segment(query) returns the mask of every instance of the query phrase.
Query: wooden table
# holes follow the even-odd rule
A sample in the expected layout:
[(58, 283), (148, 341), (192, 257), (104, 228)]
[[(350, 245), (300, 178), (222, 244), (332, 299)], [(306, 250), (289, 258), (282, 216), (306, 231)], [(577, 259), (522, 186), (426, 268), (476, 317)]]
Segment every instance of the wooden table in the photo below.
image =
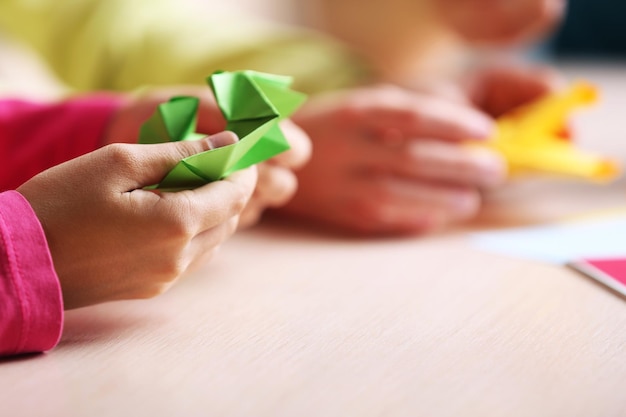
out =
[[(467, 231), (545, 222), (590, 210), (626, 205), (626, 182), (620, 181), (605, 187), (555, 180), (518, 182), (489, 198), (483, 216), (468, 227), (429, 237), (392, 239), (355, 239), (319, 233), (292, 225), (267, 224), (229, 240), (217, 260), (175, 286), (169, 293), (152, 300), (114, 303), (68, 312), (62, 343), (49, 354), (0, 362), (0, 416), (206, 416), (295, 417), (318, 416), (456, 416), (626, 417), (626, 300), (568, 269), (480, 252), (468, 243)], [(604, 87), (605, 103), (577, 118), (584, 145), (626, 159), (626, 68), (566, 67), (571, 76), (583, 75)]]

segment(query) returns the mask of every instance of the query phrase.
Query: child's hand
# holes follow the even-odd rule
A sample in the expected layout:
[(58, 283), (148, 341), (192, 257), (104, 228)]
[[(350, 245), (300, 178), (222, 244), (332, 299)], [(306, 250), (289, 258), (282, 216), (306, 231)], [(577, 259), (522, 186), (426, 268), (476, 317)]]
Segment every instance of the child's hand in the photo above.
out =
[(61, 284), (66, 309), (114, 300), (151, 297), (166, 290), (181, 274), (210, 257), (220, 245), (236, 228), (238, 217), (255, 188), (256, 169), (249, 169), (236, 173), (226, 179), (192, 190), (171, 193), (146, 191), (142, 187), (157, 183), (183, 158), (212, 148), (233, 143), (236, 139), (232, 133), (225, 132), (199, 141), (144, 145), (114, 144), (47, 170), (23, 184), (18, 190), (29, 201), (43, 226)]
[(496, 44), (506, 44), (523, 42), (543, 36), (552, 28), (561, 17), (565, 8), (566, 0), (433, 0), (440, 19), (467, 43)]
[[(292, 149), (279, 155), (272, 159), (258, 165), (259, 174), (257, 187), (248, 205), (242, 214), (240, 221), (240, 227), (249, 227), (258, 221), (265, 209), (283, 205), (291, 198), (297, 188), (297, 178), (293, 171), (301, 166), (309, 159), (311, 151), (311, 144), (307, 135), (289, 121), (285, 121), (281, 126), (286, 137)], [(126, 142), (131, 143), (136, 142), (141, 125), (154, 111), (159, 104), (176, 95), (188, 95), (200, 98), (200, 104), (197, 130), (202, 133), (211, 134), (222, 131), (226, 128), (226, 123), (210, 91), (204, 87), (182, 86), (145, 91), (128, 99), (127, 103), (117, 114), (111, 122), (104, 143)]]
[(491, 133), (492, 123), (488, 117), (468, 107), (433, 97), (423, 96), (393, 87), (382, 86), (312, 98), (293, 118), (311, 137), (314, 143), (312, 161), (298, 173), (299, 189), (294, 198), (285, 208), (289, 212), (364, 233), (413, 233), (428, 230), (475, 215), (480, 205), (479, 189), (501, 184), (505, 177), (505, 163), (499, 156), (485, 149), (460, 146), (462, 142), (472, 138), (485, 138)]
[(484, 68), (474, 73), (465, 81), (468, 98), (473, 104), (493, 117), (497, 117), (517, 107), (531, 102), (547, 94), (557, 91), (564, 86), (564, 80), (554, 69), (547, 67), (532, 66), (519, 64), (501, 64), (501, 65)]

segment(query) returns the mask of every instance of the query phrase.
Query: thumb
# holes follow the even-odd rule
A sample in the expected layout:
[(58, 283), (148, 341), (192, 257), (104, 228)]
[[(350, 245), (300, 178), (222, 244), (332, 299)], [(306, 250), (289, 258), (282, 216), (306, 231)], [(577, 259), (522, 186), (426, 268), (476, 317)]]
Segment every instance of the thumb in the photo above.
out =
[(124, 179), (129, 190), (141, 188), (158, 183), (184, 158), (209, 150), (233, 144), (238, 141), (237, 135), (229, 130), (197, 140), (144, 145), (137, 144), (131, 145), (110, 145), (114, 147), (121, 148), (122, 158), (115, 158), (115, 161), (122, 161), (123, 167), (118, 171)]

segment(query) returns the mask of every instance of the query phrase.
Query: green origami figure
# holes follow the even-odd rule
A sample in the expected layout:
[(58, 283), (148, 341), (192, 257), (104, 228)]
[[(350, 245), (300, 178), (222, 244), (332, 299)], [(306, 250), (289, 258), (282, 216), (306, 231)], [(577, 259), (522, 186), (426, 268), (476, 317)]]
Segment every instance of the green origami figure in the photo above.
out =
[[(289, 89), (292, 79), (288, 77), (250, 71), (237, 71), (235, 72), (217, 72), (210, 76), (207, 80), (216, 98), (217, 103), (227, 122), (226, 129), (235, 133), (240, 139), (237, 143), (193, 155), (180, 161), (155, 188), (166, 190), (191, 189), (223, 178), (238, 170), (243, 169), (268, 159), (288, 149), (289, 145), (279, 127), (278, 123), (292, 114), (307, 98), (304, 94)], [(192, 97), (176, 97), (158, 106), (155, 112), (144, 124), (141, 129), (139, 143), (148, 144), (187, 140), (197, 140), (206, 136), (195, 132), (199, 99)]]

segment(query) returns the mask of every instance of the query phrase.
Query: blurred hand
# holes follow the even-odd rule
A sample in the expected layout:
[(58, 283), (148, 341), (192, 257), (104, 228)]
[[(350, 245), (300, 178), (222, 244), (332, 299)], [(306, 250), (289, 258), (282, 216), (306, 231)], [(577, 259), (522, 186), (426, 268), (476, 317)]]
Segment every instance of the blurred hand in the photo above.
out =
[(113, 144), (52, 168), (34, 177), (17, 189), (29, 201), (43, 226), (63, 292), (65, 308), (73, 308), (114, 300), (151, 297), (165, 291), (181, 274), (207, 260), (236, 227), (238, 216), (255, 188), (256, 172), (253, 168), (236, 173), (226, 179), (192, 190), (173, 193), (147, 191), (142, 188), (159, 182), (180, 159), (216, 147), (234, 143), (236, 135), (225, 132), (199, 141), (144, 145)]
[(520, 43), (539, 38), (551, 30), (563, 15), (566, 0), (434, 0), (435, 7), (441, 21), (464, 40), (469, 43), (502, 45)]
[[(242, 213), (239, 225), (243, 228), (251, 226), (257, 222), (267, 208), (280, 206), (286, 203), (293, 195), (297, 187), (297, 179), (293, 171), (301, 166), (310, 158), (311, 146), (308, 136), (304, 132), (289, 121), (284, 121), (281, 126), (286, 137), (292, 149), (258, 165), (258, 184), (250, 201)], [(141, 125), (154, 111), (159, 104), (168, 100), (173, 96), (188, 95), (200, 98), (197, 132), (212, 134), (223, 131), (226, 126), (226, 122), (221, 113), (210, 90), (204, 87), (188, 86), (181, 86), (144, 91), (130, 98), (125, 106), (121, 108), (111, 122), (105, 138), (105, 143), (125, 142), (132, 143), (137, 141)]]
[(473, 138), (479, 140), (488, 136), (493, 126), (489, 117), (466, 106), (434, 97), (420, 95), (390, 86), (379, 86), (313, 97), (292, 119), (309, 134), (314, 144), (312, 159), (298, 174), (299, 188), (294, 198), (282, 209), (286, 212), (361, 233), (417, 233), (434, 229), (455, 221), (467, 219), (475, 215), (480, 205), (480, 189), (501, 184), (505, 177), (505, 164), (498, 155), (479, 147), (460, 146)]
[(515, 64), (509, 63), (484, 68), (474, 73), (465, 81), (468, 98), (475, 106), (493, 117), (497, 117), (517, 107), (531, 102), (547, 94), (557, 91), (563, 87), (565, 83), (563, 78), (552, 68), (539, 66), (531, 66), (527, 64)]

